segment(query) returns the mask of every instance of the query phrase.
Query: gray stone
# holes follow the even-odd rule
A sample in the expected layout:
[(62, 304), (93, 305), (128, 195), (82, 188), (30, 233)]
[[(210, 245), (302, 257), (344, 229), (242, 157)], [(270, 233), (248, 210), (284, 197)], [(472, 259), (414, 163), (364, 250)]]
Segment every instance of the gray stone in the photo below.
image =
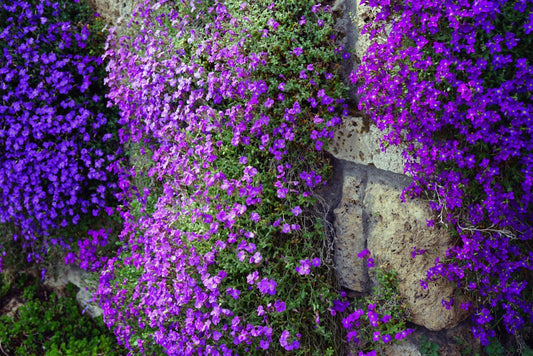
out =
[(8, 317), (9, 318), (14, 318), (17, 312), (24, 304), (20, 298), (16, 296), (12, 298), (0, 309), (0, 315), (4, 315)]
[(334, 254), (334, 258), (338, 277), (341, 285), (354, 291), (361, 292), (365, 292), (369, 290), (369, 280), (367, 268), (363, 261), (357, 257), (357, 253), (365, 249), (366, 241), (363, 223), (363, 219), (362, 194), (364, 190), (364, 178), (351, 176), (345, 177), (341, 201), (338, 207), (334, 210), (335, 218), (335, 228), (336, 234)]
[(379, 130), (371, 120), (360, 117), (344, 117), (342, 125), (338, 126), (335, 131), (335, 136), (333, 140), (330, 144), (328, 150), (336, 158), (350, 161), (361, 164), (367, 165), (371, 164), (380, 169), (402, 174), (404, 171), (405, 160), (402, 155), (403, 148), (396, 146), (390, 146), (383, 150), (380, 144), (380, 140), (385, 133)]
[(409, 340), (405, 340), (397, 344), (389, 344), (384, 347), (383, 355), (388, 356), (423, 356), (419, 350), (417, 345), (413, 343)]
[[(388, 181), (386, 175), (373, 171), (369, 176), (363, 204), (370, 218), (369, 229), (367, 237), (367, 246), (375, 260), (376, 266), (387, 266), (398, 273), (398, 291), (405, 299), (409, 307), (411, 315), (410, 320), (414, 323), (425, 327), (430, 330), (439, 330), (456, 326), (469, 315), (459, 307), (462, 300), (458, 300), (450, 310), (445, 309), (441, 303), (443, 298), (448, 300), (455, 295), (455, 287), (451, 283), (441, 280), (429, 283), (429, 289), (423, 289), (420, 285), (420, 280), (425, 278), (427, 270), (433, 266), (435, 258), (444, 256), (446, 249), (451, 245), (451, 237), (445, 229), (432, 228), (427, 226), (426, 220), (433, 217), (428, 203), (418, 200), (409, 200), (402, 203), (400, 197), (403, 187)], [(412, 258), (411, 253), (414, 247), (427, 250), (425, 254)]]
[(50, 273), (51, 277), (44, 280), (44, 285), (56, 291), (63, 296), (66, 287), (70, 282), (80, 289), (79, 290), (76, 297), (78, 302), (85, 312), (89, 314), (92, 317), (97, 317), (101, 315), (102, 311), (92, 300), (92, 293), (89, 291), (97, 287), (97, 274), (88, 272), (76, 266), (72, 265), (65, 266), (64, 264), (60, 263)]
[(90, 317), (95, 318), (100, 316), (104, 311), (96, 305), (92, 300), (92, 293), (88, 290), (84, 288), (80, 288), (76, 296), (77, 302), (82, 308), (83, 312), (88, 314)]
[(138, 4), (143, 2), (143, 0), (88, 0), (89, 5), (98, 12), (104, 21), (112, 25), (127, 25), (135, 8)]

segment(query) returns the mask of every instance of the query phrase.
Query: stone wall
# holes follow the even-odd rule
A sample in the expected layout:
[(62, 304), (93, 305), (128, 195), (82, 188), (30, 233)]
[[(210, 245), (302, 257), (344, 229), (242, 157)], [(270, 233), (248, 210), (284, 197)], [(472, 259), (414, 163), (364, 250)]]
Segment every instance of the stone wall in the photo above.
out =
[[(454, 295), (454, 286), (444, 281), (432, 282), (427, 290), (420, 287), (420, 279), (425, 277), (427, 269), (432, 266), (436, 257), (443, 256), (451, 241), (449, 234), (444, 229), (427, 227), (426, 220), (433, 218), (428, 202), (418, 200), (401, 201), (400, 196), (403, 189), (409, 185), (411, 178), (404, 174), (404, 160), (401, 147), (389, 147), (385, 152), (380, 145), (380, 138), (383, 134), (370, 120), (356, 110), (356, 97), (352, 93), (351, 102), (353, 116), (343, 118), (343, 123), (336, 131), (336, 137), (329, 150), (333, 158), (335, 175), (322, 193), (334, 213), (332, 218), (335, 229), (335, 248), (334, 255), (339, 281), (345, 290), (361, 293), (369, 293), (376, 282), (374, 275), (356, 255), (365, 248), (370, 250), (377, 266), (395, 270), (398, 274), (399, 290), (410, 309), (412, 322), (421, 327), (404, 343), (392, 347), (387, 351), (389, 355), (419, 355), (420, 336), (424, 335), (432, 341), (441, 344), (441, 355), (460, 355), (461, 347), (457, 342), (458, 336), (472, 346), (476, 342), (469, 336), (466, 313), (459, 308), (460, 300), (448, 311), (442, 306), (441, 301)], [(353, 61), (345, 63), (343, 71), (346, 76), (355, 68), (370, 44), (367, 36), (360, 34), (360, 28), (375, 16), (375, 11), (361, 4), (359, 0), (337, 0), (333, 7), (337, 18), (337, 30), (344, 34), (341, 41), (345, 47), (353, 49), (356, 57)], [(88, 0), (104, 20), (113, 25), (126, 25), (134, 8), (141, 0)], [(429, 251), (413, 260), (411, 253), (415, 247)]]
[[(424, 278), (429, 267), (433, 266), (436, 257), (443, 258), (452, 241), (448, 232), (444, 228), (428, 227), (426, 221), (435, 218), (428, 202), (420, 199), (408, 199), (403, 203), (400, 198), (402, 191), (411, 183), (411, 177), (404, 174), (405, 161), (402, 148), (393, 146), (384, 151), (379, 140), (387, 132), (381, 132), (372, 121), (357, 110), (357, 98), (352, 94), (351, 111), (353, 116), (343, 118), (343, 124), (337, 128), (335, 138), (328, 151), (334, 156), (335, 175), (326, 191), (326, 198), (334, 211), (335, 241), (334, 254), (338, 277), (342, 287), (349, 291), (368, 294), (376, 282), (374, 275), (357, 255), (362, 249), (368, 249), (375, 261), (376, 266), (396, 271), (398, 275), (398, 289), (409, 308), (412, 322), (420, 327), (406, 342), (388, 349), (387, 355), (420, 355), (420, 337), (424, 335), (440, 346), (440, 355), (459, 355), (462, 348), (458, 340), (463, 339), (471, 346), (479, 347), (477, 340), (473, 339), (469, 330), (468, 313), (460, 308), (462, 300), (455, 295), (455, 286), (444, 280), (430, 283), (428, 290), (420, 286), (420, 280)], [(361, 27), (377, 15), (368, 6), (362, 5), (360, 0), (337, 0), (334, 6), (337, 22), (337, 30), (344, 35), (340, 44), (355, 53), (355, 59), (344, 64), (345, 75), (356, 69), (370, 44), (367, 36), (360, 34)], [(448, 300), (455, 296), (455, 304), (448, 310), (442, 306), (442, 299)], [(427, 250), (425, 254), (413, 258), (411, 253), (415, 247)], [(383, 37), (375, 41), (385, 41)]]

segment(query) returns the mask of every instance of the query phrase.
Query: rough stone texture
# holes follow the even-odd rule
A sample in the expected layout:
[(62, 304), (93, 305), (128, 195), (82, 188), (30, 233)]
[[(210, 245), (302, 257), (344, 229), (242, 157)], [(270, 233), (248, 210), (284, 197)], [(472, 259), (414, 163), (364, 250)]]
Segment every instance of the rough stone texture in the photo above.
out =
[[(398, 289), (409, 307), (411, 315), (410, 320), (414, 323), (425, 327), (430, 330), (438, 330), (454, 327), (469, 315), (460, 308), (461, 300), (456, 299), (456, 304), (448, 311), (442, 305), (442, 298), (449, 299), (454, 295), (455, 287), (444, 280), (430, 283), (430, 287), (425, 290), (420, 286), (420, 280), (425, 278), (427, 269), (432, 267), (437, 256), (443, 256), (450, 243), (450, 236), (445, 230), (427, 227), (426, 220), (433, 217), (428, 203), (417, 200), (409, 200), (402, 204), (400, 197), (403, 189), (409, 185), (411, 179), (406, 176), (342, 160), (335, 160), (336, 163), (343, 172), (342, 179), (342, 197), (334, 211), (336, 236), (335, 241), (335, 261), (339, 280), (342, 286), (355, 292), (368, 292), (372, 283), (377, 283), (368, 272), (363, 261), (357, 257), (358, 253), (366, 248), (370, 250), (377, 266), (384, 266), (398, 273)], [(413, 259), (411, 253), (415, 246), (420, 249), (427, 249), (426, 253)]]
[(336, 128), (334, 141), (329, 146), (328, 151), (337, 158), (367, 165), (372, 164), (377, 168), (401, 174), (404, 172), (405, 161), (402, 155), (402, 148), (395, 146), (390, 146), (384, 152), (380, 145), (380, 139), (385, 134), (377, 128), (374, 123), (370, 123), (370, 120), (359, 117), (344, 117), (342, 125)]
[(88, 0), (89, 5), (98, 12), (104, 21), (112, 25), (127, 25), (132, 14), (135, 8), (138, 4), (143, 2), (143, 0)]
[[(398, 273), (398, 289), (401, 295), (406, 299), (411, 311), (411, 321), (432, 330), (439, 330), (456, 326), (460, 322), (468, 315), (461, 309), (459, 299), (450, 310), (446, 310), (441, 303), (443, 298), (449, 300), (454, 294), (455, 287), (446, 281), (432, 282), (429, 288), (424, 290), (420, 285), (420, 280), (426, 277), (426, 272), (434, 263), (436, 257), (443, 256), (451, 241), (449, 234), (445, 230), (427, 227), (426, 219), (431, 219), (432, 213), (428, 204), (419, 200), (410, 200), (402, 203), (400, 199), (403, 187), (389, 181), (386, 175), (371, 173), (365, 193), (364, 204), (370, 218), (369, 232), (367, 236), (367, 247), (374, 257), (376, 265), (386, 265)], [(411, 253), (415, 247), (427, 250), (425, 254), (412, 258)]]
[(10, 299), (9, 299), (7, 303), (0, 309), (0, 315), (5, 315), (9, 318), (13, 318), (16, 314), (17, 312), (24, 304), (21, 299), (17, 296), (14, 297)]
[(99, 316), (102, 314), (102, 310), (92, 302), (92, 295), (88, 288), (95, 287), (96, 281), (94, 274), (83, 270), (76, 266), (71, 265), (67, 266), (61, 265), (56, 267), (53, 273), (53, 277), (46, 279), (44, 285), (60, 292), (64, 290), (69, 283), (72, 283), (79, 288), (76, 298), (78, 302), (82, 307), (84, 311), (94, 318)]
[(398, 344), (390, 344), (386, 346), (383, 355), (388, 356), (422, 356), (421, 352), (419, 351), (418, 346), (409, 340), (405, 340)]
[[(349, 76), (351, 72), (356, 70), (359, 62), (371, 44), (367, 35), (360, 34), (361, 28), (375, 17), (377, 12), (368, 6), (360, 4), (361, 0), (337, 0), (332, 8), (335, 12), (336, 19), (335, 29), (342, 34), (338, 44), (348, 49), (354, 51), (356, 55), (356, 60), (343, 62), (341, 76), (345, 84), (350, 86), (349, 99), (351, 116), (343, 117), (343, 122), (335, 131), (335, 137), (329, 146), (328, 152), (337, 158), (366, 165), (372, 164), (378, 168), (396, 173), (403, 174), (405, 161), (402, 155), (403, 148), (395, 146), (388, 146), (385, 153), (381, 148), (380, 139), (387, 132), (381, 132), (370, 119), (362, 117), (362, 113), (357, 110), (357, 103), (358, 99), (356, 95), (357, 89), (350, 81)], [(382, 43), (386, 40), (384, 36), (374, 39)]]
[[(379, 12), (378, 8), (373, 8), (367, 5), (361, 3), (361, 0), (355, 0), (356, 4), (356, 10), (353, 14), (353, 21), (357, 31), (358, 35), (356, 42), (354, 45), (356, 57), (361, 59), (366, 53), (371, 44), (375, 42), (380, 43), (385, 43), (387, 38), (386, 34), (381, 34), (375, 37), (371, 40), (369, 34), (362, 34), (360, 33), (364, 25), (374, 20)], [(391, 31), (390, 29), (386, 29), (386, 33)]]
[[(380, 131), (373, 122), (352, 109), (351, 117), (345, 117), (341, 126), (337, 128), (335, 138), (328, 151), (341, 163), (344, 178), (341, 201), (334, 211), (336, 232), (335, 255), (339, 280), (344, 287), (356, 291), (368, 291), (367, 271), (356, 255), (366, 247), (371, 251), (377, 266), (384, 265), (398, 273), (399, 291), (409, 305), (412, 322), (432, 330), (438, 330), (454, 327), (468, 316), (461, 308), (459, 299), (449, 311), (442, 306), (442, 299), (448, 299), (454, 295), (454, 287), (444, 281), (433, 282), (425, 291), (420, 285), (420, 280), (426, 276), (427, 269), (433, 266), (436, 257), (443, 256), (450, 243), (450, 236), (444, 231), (427, 227), (426, 219), (432, 219), (432, 213), (427, 203), (418, 200), (401, 203), (400, 195), (411, 179), (403, 174), (405, 162), (401, 147), (388, 147), (384, 153), (380, 145), (380, 139), (385, 133)], [(362, 59), (372, 42), (385, 43), (387, 32), (371, 40), (368, 35), (360, 33), (364, 25), (374, 19), (378, 11), (363, 4), (361, 0), (338, 0), (332, 8), (337, 12), (336, 29), (345, 35), (339, 44), (355, 51), (356, 60), (343, 64), (344, 79), (348, 83), (347, 74), (356, 69), (358, 61)], [(414, 259), (410, 256), (415, 246), (420, 249), (427, 249), (427, 253)], [(351, 107), (356, 108), (357, 98), (352, 94)]]
[(335, 242), (334, 259), (340, 283), (345, 287), (358, 292), (366, 292), (370, 289), (368, 272), (365, 264), (363, 260), (357, 257), (357, 252), (365, 250), (366, 240), (363, 222), (362, 194), (364, 189), (364, 180), (359, 177), (345, 177), (341, 201), (339, 205), (334, 211), (336, 217), (335, 222), (336, 239)]

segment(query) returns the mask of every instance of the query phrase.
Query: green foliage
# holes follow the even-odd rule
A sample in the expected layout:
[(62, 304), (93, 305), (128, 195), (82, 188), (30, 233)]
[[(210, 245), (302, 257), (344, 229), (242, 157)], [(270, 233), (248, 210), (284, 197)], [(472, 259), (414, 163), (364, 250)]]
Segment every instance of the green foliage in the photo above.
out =
[(404, 299), (398, 291), (398, 287), (397, 272), (386, 267), (379, 267), (374, 270), (378, 283), (374, 286), (373, 291), (370, 296), (366, 299), (366, 304), (375, 304), (378, 314), (383, 315), (391, 315), (390, 322), (380, 324), (377, 330), (384, 334), (394, 335), (406, 329), (406, 324), (410, 316), (410, 312)]
[(385, 344), (401, 342), (406, 337), (414, 330), (406, 327), (410, 314), (408, 307), (399, 293), (397, 288), (398, 284), (397, 273), (384, 265), (373, 270), (377, 281), (370, 295), (366, 297), (355, 298), (355, 311), (344, 318), (343, 323), (344, 327), (349, 330), (347, 337), (350, 341), (354, 343), (353, 347), (360, 352), (369, 352), (372, 354), (384, 352), (384, 348)]
[[(0, 316), (0, 343), (4, 352), (10, 355), (46, 355), (50, 356), (69, 355), (108, 355), (113, 356), (124, 355), (125, 351), (118, 346), (113, 336), (105, 327), (101, 319), (95, 320), (81, 313), (75, 297), (76, 287), (71, 284), (67, 286), (66, 296), (61, 297), (42, 288), (36, 279), (27, 275), (20, 275), (10, 292), (5, 294), (16, 295), (21, 292), (20, 298), (23, 305), (18, 309), (12, 318), (5, 315)], [(0, 275), (0, 290), (5, 291), (4, 275)]]
[(506, 355), (506, 351), (498, 340), (494, 339), (492, 339), (490, 344), (485, 347), (484, 349), (485, 353), (489, 356), (501, 356)]
[[(286, 139), (283, 157), (275, 161), (270, 152), (261, 147), (260, 135), (250, 135), (250, 144), (233, 144), (234, 134), (231, 129), (220, 130), (209, 129), (209, 139), (216, 144), (213, 153), (217, 158), (209, 173), (199, 169), (202, 159), (191, 147), (200, 147), (202, 133), (196, 132), (184, 122), (176, 126), (191, 149), (181, 166), (197, 167), (205, 179), (219, 170), (231, 182), (241, 179), (245, 165), (237, 163), (243, 158), (258, 171), (248, 185), (261, 188), (261, 204), (246, 203), (246, 196), (236, 189), (232, 194), (217, 183), (205, 188), (200, 180), (174, 188), (170, 182), (180, 176), (178, 168), (170, 175), (159, 166), (162, 153), (161, 147), (172, 146), (177, 138), (170, 134), (138, 137), (133, 134), (143, 122), (142, 118), (130, 129), (134, 142), (128, 142), (127, 152), (133, 173), (129, 183), (131, 201), (128, 206), (134, 227), (130, 231), (134, 237), (126, 242), (115, 266), (110, 284), (119, 288), (120, 300), (114, 300), (123, 315), (136, 314), (129, 312), (145, 292), (147, 279), (152, 284), (150, 269), (138, 256), (138, 251), (150, 250), (151, 256), (176, 246), (202, 257), (216, 250), (216, 262), (208, 266), (208, 272), (212, 277), (222, 270), (227, 274), (219, 287), (218, 302), (250, 325), (262, 325), (264, 317), (258, 314), (258, 307), (268, 309), (268, 325), (275, 333), (269, 351), (275, 354), (282, 351), (278, 335), (284, 330), (298, 336), (301, 345), (296, 354), (338, 354), (342, 348), (342, 335), (329, 309), (336, 294), (336, 284), (325, 223), (321, 222), (326, 213), (318, 211), (315, 199), (308, 194), (289, 194), (284, 198), (277, 195), (276, 183), (294, 184), (294, 189), (304, 191), (303, 181), (297, 186), (300, 171), (315, 171), (324, 181), (332, 171), (324, 153), (314, 148), (316, 142), (310, 136), (313, 131), (329, 133), (335, 123), (334, 116), (340, 116), (342, 99), (332, 103), (329, 109), (309, 105), (308, 101), (322, 88), (329, 97), (341, 98), (347, 89), (337, 76), (340, 54), (333, 50), (333, 19), (329, 13), (311, 10), (315, 2), (284, 1), (273, 4), (263, 1), (249, 3), (241, 8), (241, 1), (225, 1), (228, 11), (240, 19), (231, 25), (231, 33), (249, 33), (242, 52), (244, 56), (255, 54), (267, 61), (250, 74), (249, 82), (265, 82), (269, 89), (258, 98), (259, 103), (252, 113), (254, 120), (264, 114), (271, 119), (260, 130), (270, 134), (283, 123), (286, 112), (299, 100), (301, 112), (288, 127), (295, 132), (294, 138)], [(154, 14), (162, 34), (168, 32), (169, 36), (160, 36), (162, 43), (171, 42), (182, 62), (206, 69), (197, 75), (220, 75), (219, 63), (197, 48), (214, 40), (212, 32), (206, 35), (202, 29), (216, 15), (211, 2), (195, 3), (196, 10), (168, 2), (160, 6), (176, 8), (176, 18), (196, 18), (183, 34), (178, 35), (169, 18)], [(132, 331), (124, 341), (149, 353), (162, 352), (153, 344), (153, 335), (161, 327), (143, 315), (126, 320)], [(192, 217), (195, 210), (215, 217), (220, 206), (246, 205), (249, 210), (230, 228), (221, 226), (217, 232), (209, 233), (209, 223)], [(252, 256), (228, 248), (217, 250), (218, 244), (227, 242), (229, 236), (247, 231), (255, 234), (252, 240), (263, 259), (255, 263), (247, 262)], [(208, 306), (196, 307), (192, 298), (186, 305), (180, 305), (182, 313), (163, 312), (164, 327), (183, 328), (186, 309), (209, 314)], [(276, 296), (254, 290), (246, 278), (254, 272), (277, 282)], [(263, 352), (258, 345), (235, 341), (228, 331), (217, 343), (229, 345), (238, 353)], [(172, 285), (175, 271), (173, 253), (160, 258), (165, 267), (164, 281), (154, 279), (174, 294)], [(213, 107), (220, 113), (246, 106), (249, 97), (222, 98)], [(171, 216), (158, 227), (158, 252), (147, 248), (146, 230), (156, 231), (154, 220), (161, 215)], [(296, 268), (314, 257), (321, 262), (308, 274), (299, 274)], [(217, 46), (230, 48), (239, 39), (228, 35), (216, 38)], [(182, 268), (200, 284), (201, 278), (198, 267), (190, 263)], [(143, 58), (151, 51), (138, 44), (127, 47)], [(292, 233), (280, 232), (279, 221), (299, 227)], [(165, 236), (171, 229), (201, 236), (177, 235), (168, 241)], [(224, 67), (236, 79), (243, 64)], [(120, 82), (130, 89), (137, 87), (134, 77)], [(230, 288), (242, 291), (238, 300), (224, 292)], [(276, 105), (264, 105), (267, 98), (277, 98), (282, 92), (286, 99), (276, 99)], [(274, 312), (274, 304), (280, 301), (286, 302), (286, 310)], [(166, 80), (164, 90), (170, 94), (177, 90)], [(252, 210), (261, 217), (260, 222), (250, 220)], [(244, 123), (253, 118), (245, 118), (239, 113), (234, 119)], [(153, 126), (163, 125), (164, 119), (156, 118)], [(302, 55), (291, 54), (295, 47), (302, 49)], [(218, 332), (227, 319), (212, 327)], [(307, 20), (307, 26), (298, 25), (304, 16)], [(291, 213), (295, 206), (305, 213)], [(277, 22), (276, 31), (267, 21)], [(147, 308), (143, 305), (138, 311), (141, 315)], [(117, 325), (117, 334), (121, 332), (122, 325)], [(264, 36), (265, 29), (270, 29), (268, 37)], [(143, 133), (154, 129), (142, 129)]]
[(435, 343), (430, 341), (427, 337), (427, 336), (423, 335), (420, 339), (420, 346), (419, 350), (422, 355), (427, 356), (438, 356), (440, 355), (439, 351), (440, 347), (439, 345)]

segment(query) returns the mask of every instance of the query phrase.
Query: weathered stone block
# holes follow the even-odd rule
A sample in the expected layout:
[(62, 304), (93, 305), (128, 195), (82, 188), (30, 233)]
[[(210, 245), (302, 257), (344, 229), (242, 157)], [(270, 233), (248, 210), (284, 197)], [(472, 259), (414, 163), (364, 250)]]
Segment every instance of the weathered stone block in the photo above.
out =
[(93, 318), (100, 316), (102, 314), (102, 310), (92, 302), (92, 292), (86, 288), (95, 289), (97, 282), (96, 274), (83, 270), (77, 266), (71, 265), (66, 266), (60, 262), (53, 270), (52, 277), (45, 280), (44, 285), (61, 293), (63, 292), (68, 284), (72, 283), (79, 288), (76, 298), (81, 307)]
[(365, 292), (369, 290), (369, 280), (367, 268), (363, 260), (357, 258), (357, 253), (365, 248), (366, 240), (363, 222), (362, 194), (364, 187), (364, 180), (359, 177), (354, 177), (345, 177), (340, 204), (334, 211), (335, 217), (335, 227), (336, 235), (334, 257), (339, 281), (342, 286), (357, 292)]
[(112, 25), (117, 25), (120, 18), (121, 20), (121, 25), (127, 25), (132, 14), (134, 10), (137, 5), (143, 2), (143, 0), (88, 0), (89, 5), (99, 13), (103, 20)]
[(405, 161), (402, 155), (403, 149), (397, 146), (389, 146), (384, 152), (380, 145), (380, 140), (384, 133), (377, 128), (374, 124), (360, 117), (345, 117), (342, 124), (336, 128), (335, 137), (327, 150), (337, 158), (365, 165), (373, 164), (377, 168), (401, 174), (404, 172)]
[[(442, 306), (442, 298), (449, 300), (454, 294), (455, 286), (444, 280), (430, 283), (429, 289), (423, 289), (420, 285), (420, 280), (425, 278), (427, 269), (432, 267), (437, 256), (444, 256), (446, 249), (451, 245), (451, 238), (446, 230), (428, 227), (426, 221), (433, 216), (428, 203), (418, 200), (408, 200), (402, 204), (400, 197), (403, 187), (395, 186), (390, 184), (380, 176), (370, 174), (363, 204), (370, 218), (367, 240), (367, 246), (375, 260), (376, 266), (385, 265), (391, 268), (398, 273), (398, 289), (400, 293), (406, 300), (411, 312), (411, 321), (430, 330), (439, 330), (455, 326), (467, 317), (468, 313), (461, 309), (459, 300), (449, 311)], [(425, 254), (412, 258), (411, 253), (415, 247), (427, 250)]]

